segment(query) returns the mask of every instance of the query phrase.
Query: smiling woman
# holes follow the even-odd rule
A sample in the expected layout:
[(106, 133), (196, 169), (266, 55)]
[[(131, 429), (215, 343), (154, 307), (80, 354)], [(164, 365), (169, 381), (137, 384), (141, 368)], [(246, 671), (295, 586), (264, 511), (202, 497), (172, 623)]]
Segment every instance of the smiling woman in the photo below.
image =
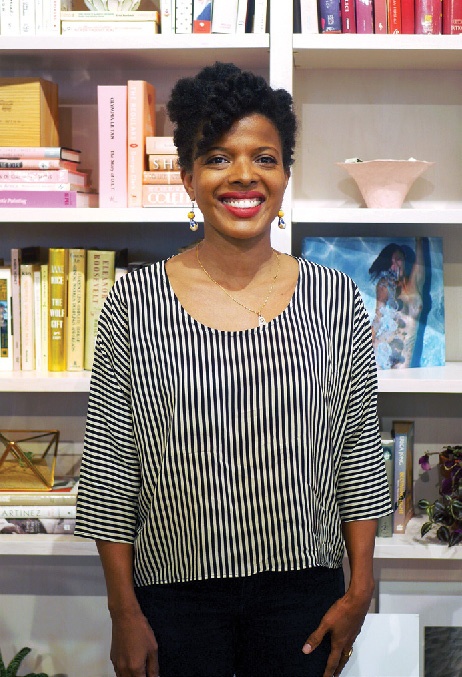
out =
[[(204, 214), (204, 237), (200, 244), (164, 262), (127, 274), (113, 287), (101, 314), (91, 387), (75, 534), (96, 539), (106, 579), (113, 630), (111, 656), (118, 677), (257, 677), (330, 677), (341, 674), (368, 609), (373, 590), (372, 560), (377, 518), (391, 511), (375, 405), (377, 378), (368, 317), (355, 284), (342, 273), (276, 252), (271, 246), (270, 225), (279, 212), (292, 164), (296, 125), (291, 98), (285, 90), (273, 90), (264, 79), (230, 64), (216, 64), (176, 83), (168, 105), (185, 188)], [(351, 581), (345, 594), (342, 567), (345, 544), (350, 561)]]

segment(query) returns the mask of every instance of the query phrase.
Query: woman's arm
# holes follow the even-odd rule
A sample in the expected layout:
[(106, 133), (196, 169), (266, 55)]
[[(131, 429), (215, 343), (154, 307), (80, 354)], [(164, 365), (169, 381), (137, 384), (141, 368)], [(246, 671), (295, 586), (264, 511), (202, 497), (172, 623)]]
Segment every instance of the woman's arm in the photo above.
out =
[(117, 677), (158, 677), (157, 644), (154, 634), (140, 608), (135, 594), (133, 582), (133, 546), (129, 544), (97, 540), (96, 544), (103, 568), (107, 588), (108, 606), (112, 621), (112, 633), (111, 658)]
[(423, 250), (423, 243), (421, 237), (417, 237), (415, 240), (415, 253), (416, 257), (409, 279), (409, 284), (417, 291), (421, 294), (425, 279), (426, 273), (425, 268), (425, 264)]

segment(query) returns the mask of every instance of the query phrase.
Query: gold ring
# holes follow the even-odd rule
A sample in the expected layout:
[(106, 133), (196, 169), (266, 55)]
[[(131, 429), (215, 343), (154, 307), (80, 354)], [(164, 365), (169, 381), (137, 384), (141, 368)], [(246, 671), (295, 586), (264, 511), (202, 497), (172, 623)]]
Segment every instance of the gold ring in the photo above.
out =
[(342, 656), (348, 659), (350, 658), (353, 653), (353, 647), (351, 647), (349, 651), (346, 651), (342, 652)]

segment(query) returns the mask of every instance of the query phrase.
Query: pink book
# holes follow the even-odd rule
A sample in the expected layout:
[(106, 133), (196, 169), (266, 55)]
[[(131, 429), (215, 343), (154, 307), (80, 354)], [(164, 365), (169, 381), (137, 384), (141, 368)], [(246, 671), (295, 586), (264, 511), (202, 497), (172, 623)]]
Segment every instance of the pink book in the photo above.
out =
[(415, 30), (415, 17), (414, 0), (401, 0), (401, 29), (403, 34), (414, 34)]
[(129, 207), (142, 207), (142, 194), (143, 172), (147, 169), (146, 162), (145, 142), (147, 137), (155, 135), (155, 87), (144, 80), (129, 80), (127, 86), (128, 107), (127, 116), (127, 158), (128, 168), (127, 172), (128, 192), (127, 202)]
[(118, 86), (104, 85), (97, 88), (98, 108), (98, 139), (99, 161), (99, 200), (100, 206), (105, 208), (114, 207), (127, 208), (127, 85)]
[(449, 35), (462, 34), (462, 0), (443, 0), (443, 26), (442, 30), (443, 34)]
[(80, 152), (81, 151), (64, 147), (32, 147), (28, 146), (18, 147), (0, 147), (0, 158), (58, 158), (70, 161), (80, 162)]
[(2, 158), (0, 161), (0, 169), (35, 169), (39, 170), (60, 169), (68, 169), (71, 171), (77, 171), (80, 166), (76, 163), (55, 158)]
[(356, 19), (355, 0), (341, 0), (342, 33), (356, 33)]
[(387, 17), (387, 0), (374, 0), (374, 32), (377, 34), (386, 34), (388, 30)]
[(191, 202), (190, 198), (183, 185), (143, 185), (143, 207), (165, 207), (190, 206)]
[(373, 4), (372, 0), (356, 0), (356, 25), (358, 34), (371, 34), (374, 32), (373, 13)]
[(72, 183), (84, 186), (87, 184), (87, 176), (84, 172), (72, 171), (65, 169), (40, 170), (28, 169), (0, 169), (0, 182), (45, 183)]
[(441, 34), (442, 30), (442, 4), (441, 0), (416, 0), (415, 7), (415, 34)]
[(95, 196), (87, 193), (81, 193), (74, 191), (34, 191), (0, 191), (0, 208), (37, 208), (82, 207), (93, 206)]

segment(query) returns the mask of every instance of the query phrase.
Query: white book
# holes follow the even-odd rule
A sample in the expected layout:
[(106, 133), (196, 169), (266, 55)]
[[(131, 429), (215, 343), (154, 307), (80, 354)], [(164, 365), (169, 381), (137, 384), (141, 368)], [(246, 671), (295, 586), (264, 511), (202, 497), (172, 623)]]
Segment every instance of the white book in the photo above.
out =
[(21, 366), (23, 371), (31, 371), (35, 370), (35, 337), (34, 333), (35, 329), (34, 304), (34, 285), (33, 276), (34, 264), (21, 264), (21, 349), (22, 353), (21, 358)]
[(212, 19), (212, 33), (217, 33), (232, 34), (236, 32), (238, 3), (238, 0), (214, 0)]
[(152, 21), (159, 22), (159, 12), (154, 10), (144, 11), (123, 11), (115, 13), (108, 11), (90, 11), (78, 10), (64, 11), (61, 7), (61, 21), (108, 21)]
[(48, 350), (49, 328), (49, 307), (48, 264), (41, 264), (40, 270), (41, 282), (41, 364), (42, 370), (48, 370)]
[(20, 31), (21, 35), (35, 35), (35, 0), (19, 0), (20, 14)]
[(53, 191), (68, 191), (89, 192), (89, 188), (72, 183), (44, 183), (22, 182), (0, 182), (0, 191), (46, 191), (44, 192)]
[(33, 282), (34, 304), (34, 325), (35, 347), (35, 368), (39, 371), (43, 369), (42, 358), (42, 338), (41, 323), (42, 319), (41, 306), (41, 271), (39, 266), (33, 270)]
[(19, 0), (0, 0), (0, 30), (2, 36), (16, 36), (20, 35), (20, 9)]
[(12, 275), (10, 266), (0, 267), (0, 371), (13, 371), (13, 339), (11, 310), (12, 306)]
[(174, 26), (173, 17), (172, 4), (174, 4), (174, 0), (160, 0), (160, 29), (162, 34), (174, 34)]
[(301, 33), (315, 34), (319, 32), (318, 21), (318, 6), (316, 0), (300, 0), (301, 29)]
[(152, 36), (158, 32), (158, 24), (153, 21), (102, 21), (98, 22), (74, 21), (61, 21), (61, 28), (62, 35), (84, 34), (89, 35), (115, 35), (124, 36), (122, 35)]
[(60, 35), (60, 0), (42, 0), (43, 34), (48, 35)]
[(174, 0), (175, 4), (175, 33), (180, 34), (188, 34), (192, 33), (193, 2), (193, 0)]
[(267, 4), (267, 0), (255, 0), (255, 6), (253, 26), (253, 33), (257, 34), (261, 34), (266, 33)]
[(245, 33), (246, 22), (247, 10), (247, 0), (238, 0), (238, 4), (236, 26), (236, 33), (241, 34)]
[(43, 34), (43, 0), (35, 0), (35, 35), (39, 35)]

